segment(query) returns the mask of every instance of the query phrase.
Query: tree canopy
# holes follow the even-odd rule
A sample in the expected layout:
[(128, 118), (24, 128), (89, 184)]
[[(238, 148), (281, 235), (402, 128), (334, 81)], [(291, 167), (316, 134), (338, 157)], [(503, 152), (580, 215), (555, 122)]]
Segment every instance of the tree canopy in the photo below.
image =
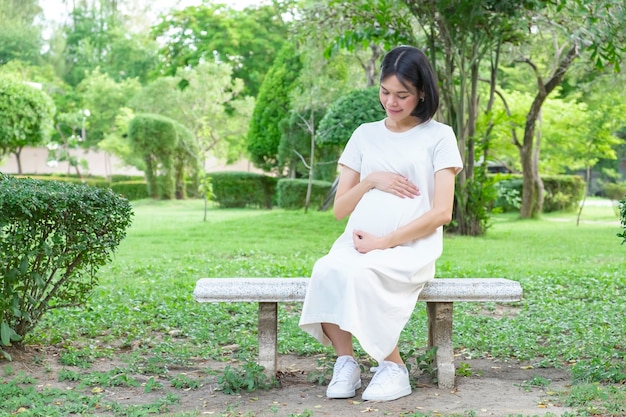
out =
[(14, 154), (17, 159), (19, 171), (21, 173), (20, 151), (26, 146), (36, 146), (44, 144), (49, 137), (52, 130), (52, 123), (55, 110), (52, 99), (36, 85), (26, 83), (0, 77), (0, 157), (9, 153)]

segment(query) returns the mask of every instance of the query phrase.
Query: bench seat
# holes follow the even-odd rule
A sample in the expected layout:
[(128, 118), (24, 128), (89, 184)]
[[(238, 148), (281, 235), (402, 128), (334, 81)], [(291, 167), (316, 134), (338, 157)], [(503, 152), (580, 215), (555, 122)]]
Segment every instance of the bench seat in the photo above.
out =
[[(453, 302), (513, 302), (522, 300), (522, 288), (518, 282), (502, 278), (441, 278), (428, 282), (417, 300), (427, 302), (428, 324), (428, 347), (437, 347), (435, 362), (437, 370), (439, 387), (448, 389), (454, 387), (455, 372), (452, 339)], [(275, 375), (277, 368), (277, 338), (278, 326), (277, 311), (279, 302), (303, 302), (310, 278), (202, 278), (197, 281), (193, 295), (197, 302), (259, 302), (258, 319), (259, 365), (263, 366), (268, 374)]]

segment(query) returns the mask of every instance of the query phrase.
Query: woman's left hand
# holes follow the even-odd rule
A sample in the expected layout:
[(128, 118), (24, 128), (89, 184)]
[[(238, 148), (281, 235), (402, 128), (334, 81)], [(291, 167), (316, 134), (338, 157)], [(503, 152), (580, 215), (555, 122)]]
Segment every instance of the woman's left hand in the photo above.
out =
[(359, 230), (354, 230), (352, 235), (354, 244), (356, 250), (361, 253), (366, 253), (378, 249), (386, 249), (387, 247), (385, 239)]

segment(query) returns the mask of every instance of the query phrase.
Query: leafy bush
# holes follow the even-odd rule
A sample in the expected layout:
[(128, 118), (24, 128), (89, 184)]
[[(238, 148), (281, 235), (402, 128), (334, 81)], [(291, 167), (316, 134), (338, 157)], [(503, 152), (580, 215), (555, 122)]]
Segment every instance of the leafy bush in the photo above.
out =
[[(308, 180), (302, 179), (279, 179), (277, 185), (277, 203), (279, 207), (286, 209), (297, 209), (305, 207)], [(324, 201), (326, 195), (333, 184), (329, 182), (316, 180), (312, 184), (310, 200), (310, 206), (314, 206), (321, 207)]]
[[(584, 192), (585, 184), (582, 178), (576, 175), (556, 175), (552, 176), (542, 176), (545, 191), (544, 200), (543, 212), (546, 213), (558, 211), (566, 211), (575, 209), (581, 200)], [(522, 176), (518, 174), (510, 174), (503, 177), (496, 185), (498, 192), (498, 197), (494, 203), (494, 208), (500, 208), (504, 211), (514, 211), (519, 209), (519, 202), (517, 196), (521, 199), (523, 188), (523, 183)]]
[(545, 190), (543, 212), (547, 213), (549, 212), (574, 210), (580, 202), (583, 196), (585, 189), (585, 183), (581, 176), (575, 175), (557, 175), (542, 177)]
[(321, 146), (330, 146), (334, 145), (341, 149), (343, 148), (355, 129), (363, 123), (372, 122), (385, 118), (385, 112), (380, 104), (378, 87), (370, 87), (370, 88), (352, 91), (341, 97), (332, 103), (319, 125), (317, 143)]
[(503, 212), (515, 212), (520, 210), (521, 204), (521, 199), (523, 186), (523, 182), (522, 178), (518, 176), (514, 177), (510, 175), (503, 175), (499, 181), (495, 184), (497, 195), (496, 201), (494, 203), (494, 209)]
[(96, 273), (99, 267), (110, 261), (110, 257), (126, 234), (126, 230), (131, 223), (132, 211), (127, 200), (114, 193), (108, 188), (99, 188), (63, 182), (16, 178), (0, 174), (0, 350), (14, 342), (20, 342), (26, 334), (33, 329), (46, 311), (55, 308), (81, 305), (97, 282)]
[(623, 200), (621, 200), (619, 205), (620, 211), (620, 220), (623, 231), (616, 236), (623, 238), (622, 244), (626, 243), (626, 195)]
[(214, 201), (218, 203), (222, 208), (231, 208), (258, 207), (271, 208), (273, 204), (273, 199), (275, 192), (277, 179), (272, 177), (248, 172), (214, 172), (211, 173)]
[(626, 194), (626, 182), (617, 183), (609, 182), (600, 183), (602, 191), (602, 195), (609, 199), (616, 201), (620, 201)]
[(111, 183), (102, 177), (90, 177), (80, 178), (76, 176), (72, 175), (54, 174), (40, 174), (36, 175), (15, 175), (16, 178), (27, 178), (45, 181), (55, 181), (78, 184), (83, 184), (95, 187), (106, 188), (110, 187)]

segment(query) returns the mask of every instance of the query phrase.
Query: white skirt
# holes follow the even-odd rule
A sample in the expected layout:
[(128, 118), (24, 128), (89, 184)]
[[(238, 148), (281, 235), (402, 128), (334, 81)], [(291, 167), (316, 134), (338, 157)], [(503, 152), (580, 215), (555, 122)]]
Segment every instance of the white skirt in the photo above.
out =
[(355, 250), (351, 241), (351, 235), (345, 233), (335, 244), (330, 252), (315, 263), (305, 299), (299, 325), (305, 331), (326, 346), (332, 343), (323, 332), (321, 323), (332, 323), (355, 336), (364, 350), (377, 361), (381, 362), (390, 355), (398, 343), (401, 331), (409, 320), (424, 284), (434, 278), (436, 255), (420, 256), (415, 246), (401, 246), (384, 250), (375, 250), (363, 255)]

